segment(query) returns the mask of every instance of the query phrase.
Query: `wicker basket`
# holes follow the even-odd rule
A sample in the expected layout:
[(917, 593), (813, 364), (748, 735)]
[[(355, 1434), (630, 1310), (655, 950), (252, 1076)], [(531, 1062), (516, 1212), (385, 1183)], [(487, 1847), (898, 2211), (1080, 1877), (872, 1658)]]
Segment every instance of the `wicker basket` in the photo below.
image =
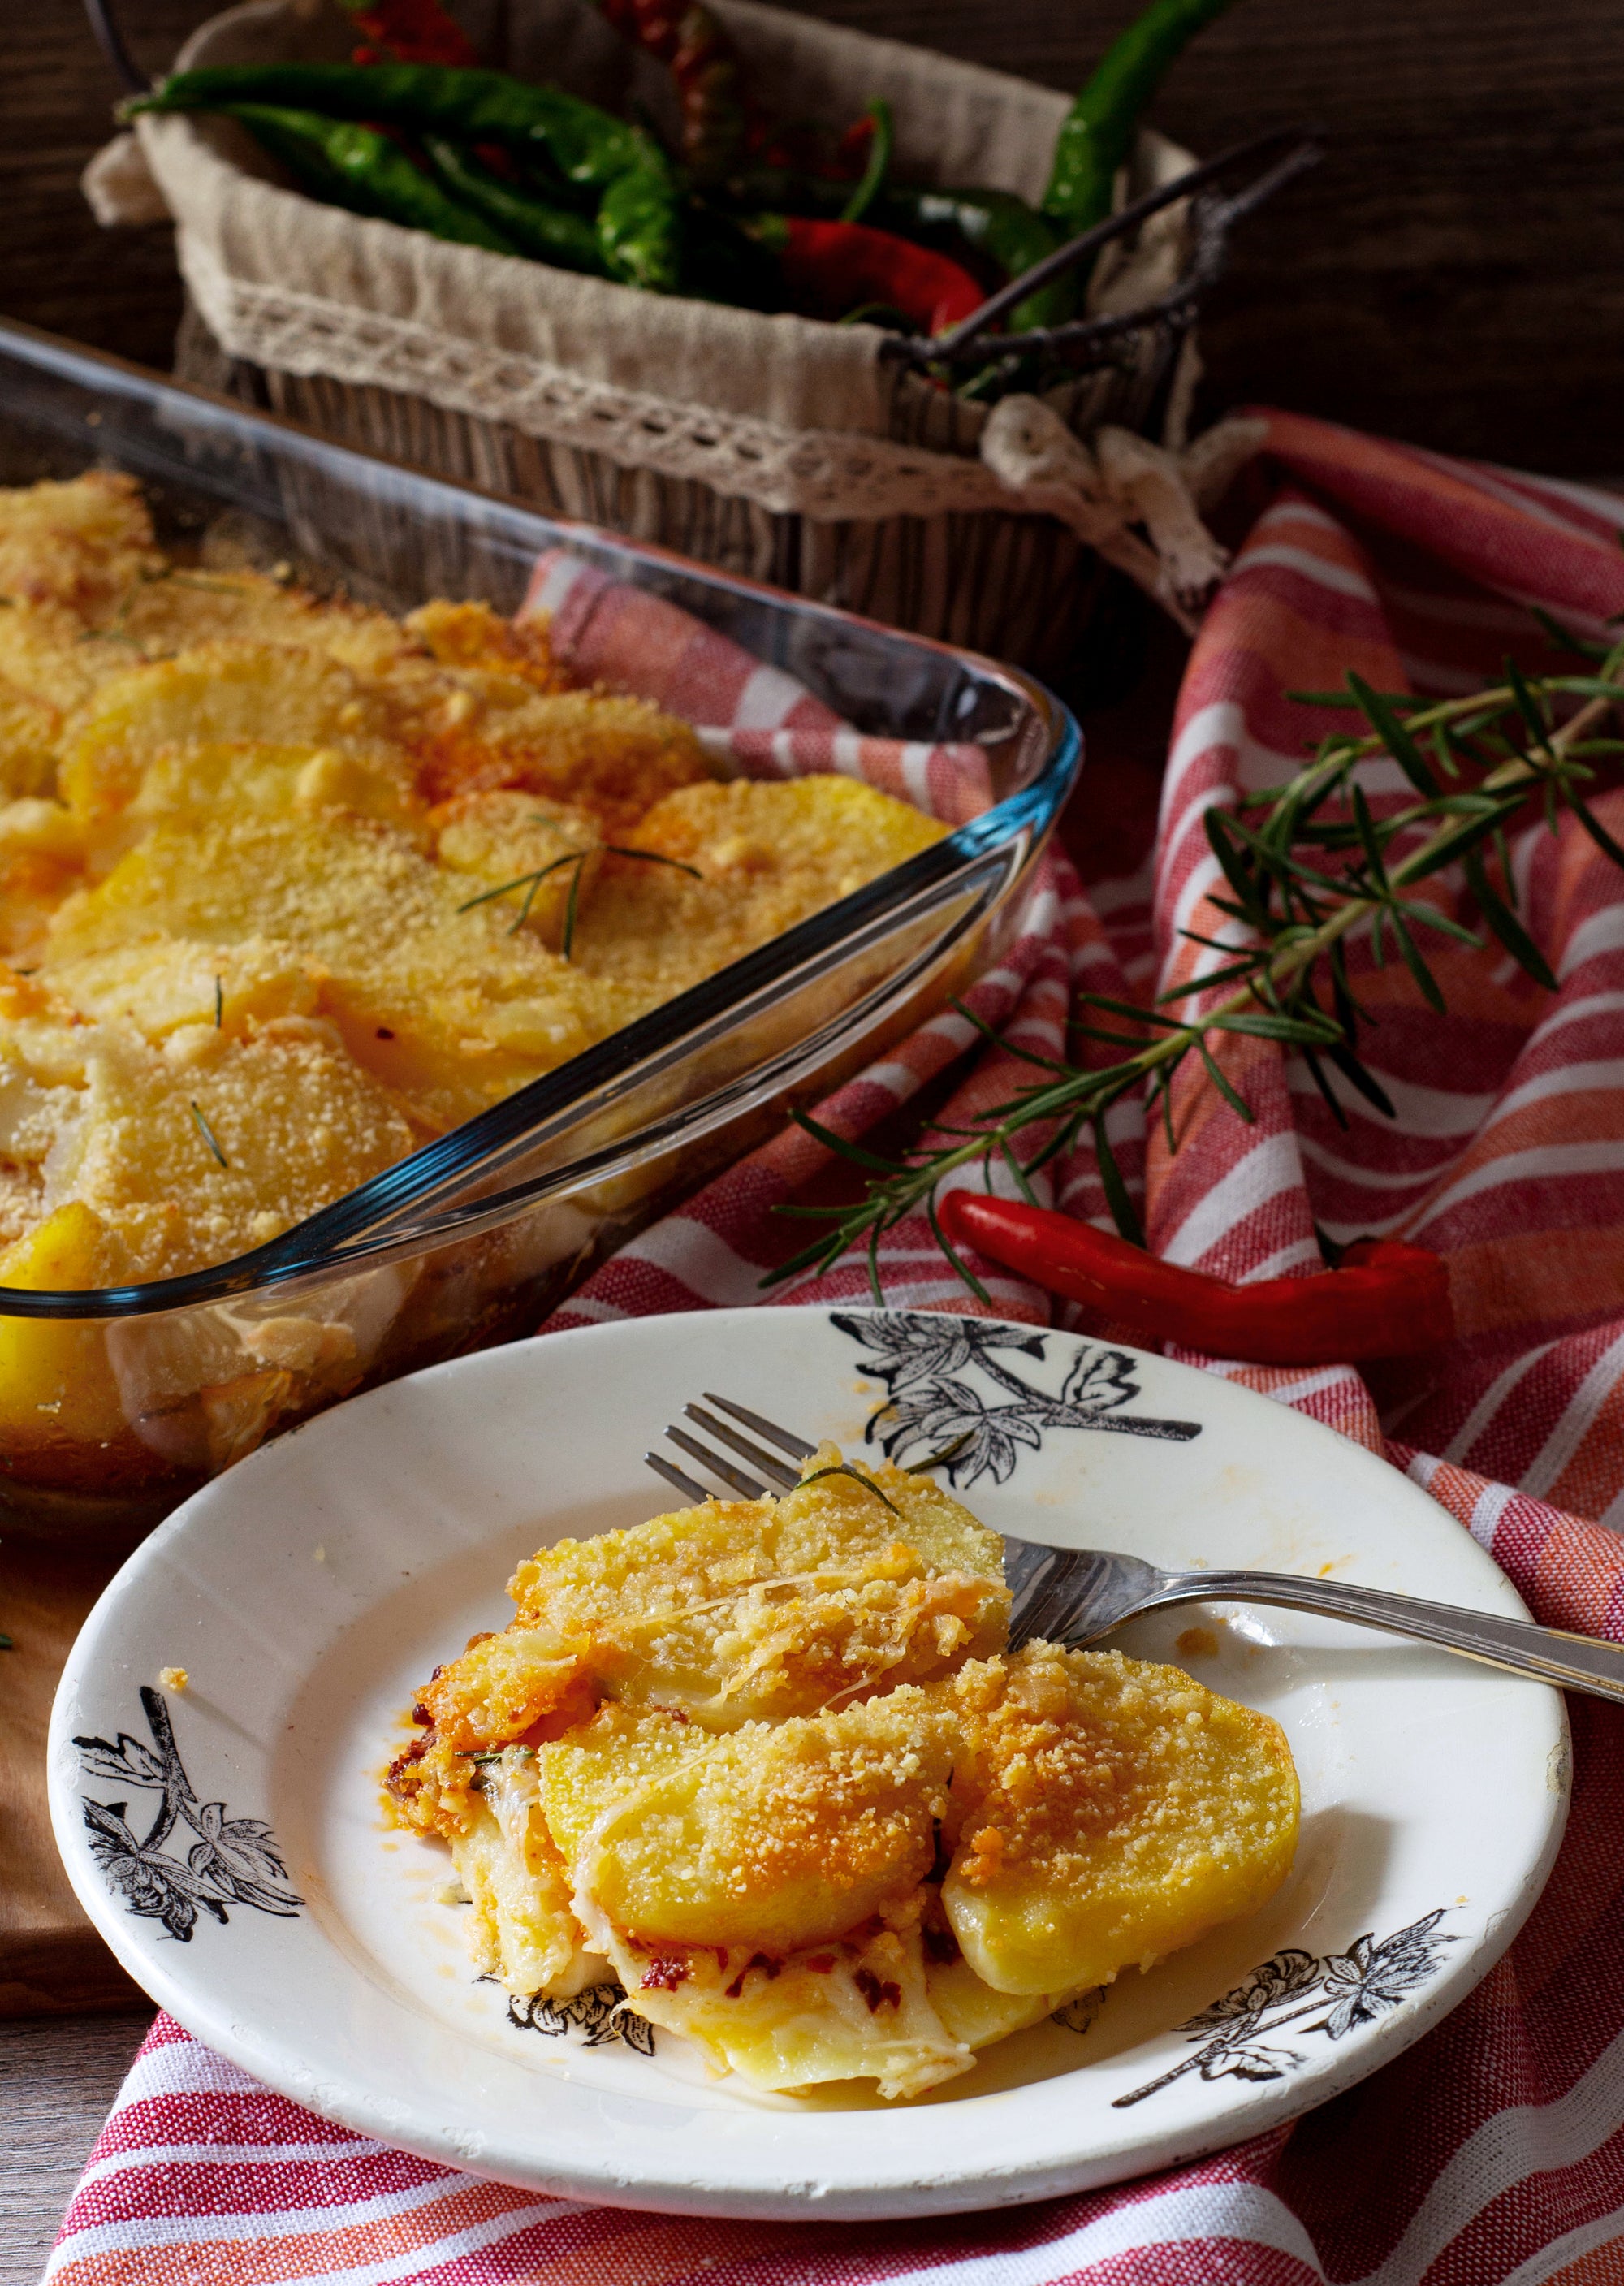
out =
[[(989, 408), (942, 384), (913, 344), (866, 325), (844, 327), (662, 298), (425, 238), (298, 198), (241, 130), (225, 120), (144, 118), (140, 142), (177, 222), (189, 303), (176, 355), (178, 372), (343, 441), (880, 619), (1058, 674), (1071, 662), (1111, 572), (1084, 536), (1054, 514), (1022, 509), (980, 456)], [(1292, 156), (1235, 195), (1168, 193), (1194, 162), (1160, 138), (1141, 134), (1126, 195), (1157, 210), (1123, 229), (1094, 265), (1087, 319), (1040, 338), (1017, 370), (1073, 436), (1087, 439), (1107, 424), (1181, 446), (1197, 370), (1193, 327), (1200, 296), (1219, 272), (1231, 224), (1291, 169)], [(713, 0), (760, 86), (794, 84), (801, 113), (844, 122), (879, 93), (894, 104), (900, 169), (917, 179), (982, 180), (1035, 197), (1066, 105), (1060, 96), (1017, 80), (741, 0)], [(659, 106), (662, 94), (583, 0), (512, 0), (483, 29), (482, 52), (528, 77), (556, 76), (594, 99)], [(201, 27), (178, 65), (340, 53), (347, 28), (298, 0), (256, 0)], [(1017, 371), (1004, 343), (961, 350), (954, 378), (980, 367), (984, 398)]]

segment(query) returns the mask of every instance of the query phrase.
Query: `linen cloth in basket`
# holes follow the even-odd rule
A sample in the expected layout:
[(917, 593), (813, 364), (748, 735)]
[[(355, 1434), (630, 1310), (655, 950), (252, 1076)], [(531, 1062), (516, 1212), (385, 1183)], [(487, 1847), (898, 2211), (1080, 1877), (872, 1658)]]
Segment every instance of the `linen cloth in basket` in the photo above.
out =
[[(47, 2274), (59, 2286), (373, 2279), (479, 2286), (511, 2280), (803, 2286), (1591, 2286), (1624, 2271), (1624, 1710), (1575, 1699), (1573, 1813), (1549, 1888), (1505, 1959), (1448, 2019), (1380, 2073), (1294, 2124), (1201, 2163), (1084, 2196), (932, 2223), (790, 2225), (677, 2219), (548, 2201), (381, 2148), (274, 2097), (160, 2016), (91, 2158)], [(1176, 1159), (1123, 1107), (1116, 1136), (1158, 1252), (1240, 1280), (1315, 1266), (1314, 1218), (1336, 1236), (1400, 1230), (1448, 1255), (1462, 1335), (1448, 1354), (1364, 1378), (1345, 1367), (1304, 1373), (1207, 1363), (1322, 1420), (1407, 1470), (1496, 1557), (1542, 1621), (1624, 1641), (1624, 879), (1571, 824), (1515, 843), (1525, 916), (1561, 979), (1549, 996), (1491, 950), (1442, 960), (1450, 1019), (1433, 1018), (1397, 966), (1361, 976), (1382, 1021), (1371, 1058), (1399, 1112), (1389, 1123), (1352, 1100), (1344, 1133), (1303, 1076), (1268, 1043), (1230, 1040), (1225, 1064), (1257, 1116), (1245, 1126), (1195, 1077), (1180, 1092)], [(1257, 518), (1193, 651), (1178, 708), (1153, 877), (1083, 889), (1065, 856), (1051, 859), (1045, 903), (1005, 971), (977, 987), (981, 1010), (1019, 1044), (1053, 1053), (1075, 988), (1145, 997), (1194, 957), (1179, 929), (1209, 927), (1215, 870), (1199, 823), (1203, 807), (1286, 776), (1326, 721), (1281, 694), (1334, 683), (1352, 666), (1378, 687), (1453, 692), (1493, 672), (1504, 650), (1549, 665), (1525, 606), (1537, 601), (1586, 633), (1624, 608), (1618, 506), (1597, 493), (1458, 463), (1281, 414), (1268, 416), (1276, 494)], [(818, 1171), (828, 1155), (799, 1132), (758, 1152), (607, 1264), (552, 1323), (750, 1303), (785, 1235), (768, 1210)], [(829, 1125), (860, 1133), (975, 1037), (950, 1013), (821, 1108)], [(890, 1298), (915, 1308), (970, 1309), (921, 1226), (895, 1233), (885, 1261)], [(986, 1048), (946, 1115), (958, 1119), (1009, 1091), (1015, 1060)], [(1094, 1163), (1083, 1154), (1052, 1170), (1049, 1195), (1074, 1214), (1103, 1216)], [(998, 1311), (1046, 1323), (1044, 1297), (990, 1272)], [(857, 1296), (863, 1274), (855, 1261), (781, 1303)], [(1612, 832), (1624, 832), (1624, 793), (1597, 804)], [(1396, 798), (1392, 771), (1368, 771), (1370, 799)]]
[[(1157, 553), (1123, 538), (1136, 506), (1084, 518), (1085, 531), (1031, 505), (981, 453), (989, 408), (886, 359), (882, 331), (646, 293), (363, 217), (293, 193), (244, 128), (217, 116), (146, 116), (137, 123), (141, 153), (171, 214), (191, 311), (177, 352), (185, 376), (233, 389), (343, 441), (523, 498), (547, 512), (596, 523), (891, 623), (1053, 671), (1073, 645), (1101, 586), (1100, 546), (1139, 577), (1154, 576)], [(796, 114), (843, 128), (879, 96), (894, 107), (899, 175), (915, 182), (982, 183), (1040, 199), (1066, 98), (1017, 78), (748, 0), (716, 0), (716, 10), (758, 88), (792, 91)], [(530, 80), (555, 80), (613, 110), (663, 118), (673, 101), (668, 75), (624, 43), (585, 0), (522, 0), (465, 9), (482, 55)], [(1059, 427), (1161, 432), (1180, 447), (1196, 370), (1186, 312), (1126, 330), (1106, 359), (1046, 392)], [(177, 59), (178, 67), (340, 57), (352, 38), (339, 12), (288, 0), (250, 0), (200, 26)], [(1151, 219), (1127, 256), (1113, 247), (1090, 280), (1090, 314), (1116, 317), (1154, 303), (1180, 279), (1191, 250), (1182, 203)], [(1185, 170), (1190, 155), (1147, 130), (1137, 139), (1127, 187), (1137, 197)]]

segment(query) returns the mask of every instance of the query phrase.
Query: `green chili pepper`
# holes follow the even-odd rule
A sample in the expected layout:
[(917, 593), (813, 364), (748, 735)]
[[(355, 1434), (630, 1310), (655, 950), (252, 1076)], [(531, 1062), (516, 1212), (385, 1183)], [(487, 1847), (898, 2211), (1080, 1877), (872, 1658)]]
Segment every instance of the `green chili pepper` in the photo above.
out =
[[(875, 219), (884, 225), (930, 241), (959, 239), (997, 267), (1003, 280), (1018, 277), (1050, 254), (1060, 241), (1053, 225), (1015, 193), (978, 187), (926, 189), (895, 185), (888, 186)], [(1011, 313), (1007, 329), (1015, 333), (1064, 323), (1076, 313), (1077, 290), (1075, 280), (1065, 277), (1026, 299)]]
[(886, 186), (891, 167), (895, 138), (894, 120), (890, 105), (881, 98), (869, 103), (867, 116), (873, 125), (867, 158), (862, 177), (853, 189), (838, 217), (841, 222), (856, 223), (864, 219)]
[(479, 215), (463, 207), (418, 170), (402, 150), (375, 129), (280, 106), (245, 103), (220, 106), (225, 114), (241, 121), (272, 155), (281, 161), (304, 189), (355, 211), (421, 229), (441, 238), (510, 255), (519, 250), (515, 242)]
[(419, 135), (430, 131), (468, 144), (494, 143), (516, 152), (542, 152), (568, 182), (600, 193), (598, 244), (611, 275), (658, 290), (675, 290), (680, 265), (681, 207), (676, 178), (664, 154), (645, 132), (553, 87), (531, 84), (491, 70), (426, 65), (276, 64), (215, 67), (173, 75), (153, 92), (123, 106), (124, 113), (217, 110), (247, 102), (296, 106), (335, 118), (382, 122)]
[(440, 136), (426, 133), (422, 138), (422, 152), (444, 191), (463, 207), (480, 215), (523, 253), (552, 264), (574, 271), (600, 273), (606, 268), (594, 225), (579, 215), (552, 205), (532, 193), (502, 179), (466, 147)]
[(675, 178), (656, 146), (646, 137), (647, 163), (625, 169), (605, 187), (598, 209), (595, 227), (599, 248), (611, 275), (630, 284), (659, 292), (675, 292), (680, 288), (682, 207)]
[(1043, 209), (1068, 238), (1093, 227), (1111, 213), (1115, 177), (1129, 155), (1139, 116), (1167, 71), (1193, 35), (1226, 10), (1231, 0), (1152, 0), (1152, 4), (1113, 44), (1080, 92), (1059, 134)]

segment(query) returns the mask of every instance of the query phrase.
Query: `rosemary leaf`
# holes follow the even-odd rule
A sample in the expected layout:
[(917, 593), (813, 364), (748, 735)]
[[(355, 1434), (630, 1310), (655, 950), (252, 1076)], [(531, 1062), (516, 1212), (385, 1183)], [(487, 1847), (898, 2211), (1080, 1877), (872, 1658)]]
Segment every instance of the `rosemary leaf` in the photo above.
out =
[(706, 877), (695, 866), (666, 855), (629, 847), (605, 843), (602, 847), (606, 853), (627, 859), (666, 866), (682, 872), (698, 880), (703, 881)]
[(1213, 804), (1203, 811), (1202, 823), (1208, 842), (1242, 908), (1238, 917), (1262, 929), (1266, 924), (1266, 913), (1257, 897), (1254, 885), (1239, 852), (1233, 847), (1226, 830), (1233, 822), (1222, 808)]
[(1001, 1051), (1051, 1073), (1064, 1074), (1069, 1069), (1064, 1063), (1025, 1048), (998, 1032), (987, 1020), (955, 996), (949, 1004), (990, 1043)]
[(1092, 1123), (1099, 1167), (1106, 1201), (1119, 1234), (1131, 1243), (1144, 1248), (1146, 1242), (1142, 1225), (1119, 1168), (1107, 1130), (1103, 1110)]
[(1194, 1043), (1209, 1077), (1231, 1108), (1248, 1123), (1253, 1123), (1255, 1115), (1228, 1080), (1209, 1049), (1203, 1038), (1196, 1037)]
[(1355, 824), (1373, 886), (1377, 895), (1384, 895), (1387, 887), (1387, 877), (1382, 845), (1374, 817), (1363, 789), (1356, 784), (1351, 789), (1352, 805)]
[(926, 1196), (926, 1214), (936, 1242), (951, 1266), (978, 1300), (990, 1308), (991, 1298), (983, 1284), (962, 1257), (948, 1238), (940, 1222), (934, 1190)]
[(1483, 940), (1480, 935), (1433, 906), (1422, 901), (1399, 899), (1395, 901), (1396, 909), (1418, 924), (1431, 927), (1475, 950), (1482, 950)]
[(1587, 805), (1576, 796), (1570, 795), (1571, 806), (1581, 826), (1600, 848), (1619, 866), (1624, 867), (1624, 849), (1594, 816)]
[(230, 1163), (206, 1115), (195, 1100), (190, 1100), (190, 1108), (194, 1123), (202, 1139), (222, 1169), (229, 1169)]
[(1346, 1132), (1350, 1124), (1345, 1110), (1327, 1080), (1322, 1065), (1318, 1056), (1312, 1049), (1304, 1048), (1302, 1052), (1303, 1060), (1320, 1096), (1341, 1128)]
[(848, 1463), (842, 1462), (814, 1470), (800, 1479), (800, 1489), (827, 1477), (846, 1476), (884, 1503), (900, 1520), (902, 1513), (881, 1488)]
[(1325, 1052), (1328, 1060), (1372, 1106), (1388, 1118), (1396, 1118), (1397, 1114), (1391, 1099), (1375, 1077), (1352, 1052), (1343, 1046), (1328, 1047)]
[(1008, 1137), (1001, 1135), (998, 1139), (998, 1147), (1003, 1160), (1023, 1198), (1028, 1204), (1037, 1205), (1038, 1202), (1028, 1177), (1027, 1171), (1014, 1154)]
[(572, 871), (566, 899), (560, 949), (563, 958), (567, 961), (572, 958), (574, 938), (579, 910), (579, 897), (584, 865), (578, 862)]
[(455, 909), (460, 914), (506, 895), (516, 890), (532, 886), (562, 866), (572, 864), (579, 865), (586, 852), (570, 852), (541, 867), (471, 896)]
[(1399, 719), (1393, 705), (1351, 669), (1347, 677), (1348, 687), (1363, 715), (1370, 721), (1390, 755), (1419, 792), (1431, 797), (1439, 792), (1439, 781), (1426, 761), (1420, 746)]
[(1549, 753), (1549, 730), (1548, 722), (1515, 659), (1508, 654), (1503, 662), (1505, 674), (1518, 708), (1536, 747)]
[(1469, 852), (1464, 862), (1465, 875), (1489, 929), (1520, 966), (1549, 991), (1557, 989), (1558, 981), (1544, 955), (1491, 885), (1479, 851)]
[(1568, 628), (1541, 606), (1531, 606), (1533, 616), (1549, 638), (1552, 648), (1559, 651), (1568, 651), (1598, 661), (1608, 658), (1609, 646), (1581, 637)]
[(921, 1461), (910, 1466), (906, 1473), (913, 1475), (923, 1475), (950, 1462), (975, 1435), (974, 1429), (966, 1429), (947, 1444)]
[(1446, 1014), (1447, 1007), (1441, 991), (1430, 968), (1419, 951), (1403, 914), (1395, 904), (1389, 908), (1395, 934), (1402, 957), (1417, 988), (1438, 1015)]
[(792, 1114), (793, 1120), (817, 1141), (853, 1163), (888, 1175), (894, 1175), (899, 1171), (896, 1163), (889, 1161), (827, 1128), (809, 1114), (798, 1110)]

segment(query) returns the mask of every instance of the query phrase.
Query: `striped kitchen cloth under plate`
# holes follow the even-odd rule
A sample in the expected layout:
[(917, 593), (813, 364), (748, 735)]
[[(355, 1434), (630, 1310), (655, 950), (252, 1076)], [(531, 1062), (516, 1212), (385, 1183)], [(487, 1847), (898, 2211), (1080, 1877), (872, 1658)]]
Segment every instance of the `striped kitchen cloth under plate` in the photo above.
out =
[[(132, 2070), (70, 2207), (49, 2274), (57, 2286), (273, 2286), (272, 2282), (555, 2282), (566, 2286), (1581, 2286), (1624, 2278), (1624, 1712), (1576, 1701), (1574, 1812), (1547, 1894), (1501, 1964), (1448, 2019), (1384, 2070), (1291, 2125), (1194, 2165), (1081, 2197), (932, 2223), (789, 2225), (666, 2219), (520, 2194), (360, 2140), (272, 2095), (161, 2017)], [(1242, 1123), (1197, 1070), (1179, 1082), (1176, 1156), (1124, 1101), (1110, 1132), (1158, 1253), (1240, 1280), (1314, 1267), (1315, 1231), (1410, 1234), (1448, 1256), (1460, 1336), (1447, 1355), (1361, 1375), (1208, 1365), (1317, 1416), (1407, 1470), (1494, 1555), (1542, 1620), (1624, 1641), (1624, 879), (1571, 822), (1513, 843), (1524, 915), (1560, 978), (1553, 996), (1498, 953), (1448, 945), (1436, 962), (1450, 1014), (1428, 1011), (1403, 968), (1354, 951), (1357, 989), (1381, 1020), (1368, 1058), (1397, 1111), (1388, 1121), (1352, 1097), (1341, 1128), (1295, 1060), (1265, 1041), (1228, 1039), (1224, 1067), (1256, 1116)], [(1619, 508), (1604, 494), (1403, 448), (1293, 415), (1273, 414), (1250, 532), (1193, 650), (1179, 699), (1152, 875), (1083, 887), (1056, 853), (1021, 940), (976, 997), (1014, 1045), (1056, 1053), (1076, 989), (1146, 999), (1204, 957), (1179, 933), (1220, 934), (1202, 809), (1287, 776), (1334, 719), (1283, 696), (1360, 672), (1375, 686), (1447, 695), (1476, 688), (1510, 649), (1529, 670), (1551, 666), (1531, 603), (1590, 634), (1624, 608)], [(762, 670), (693, 622), (554, 557), (532, 592), (577, 667), (678, 706), (753, 771), (846, 768), (955, 817), (985, 803), (975, 754), (857, 738), (777, 670)], [(758, 1151), (607, 1263), (550, 1324), (761, 1302), (761, 1272), (787, 1250), (774, 1205), (832, 1175), (830, 1154), (798, 1130)], [(974, 1045), (973, 1028), (950, 1012), (820, 1108), (826, 1124), (854, 1135), (871, 1129)], [(918, 1225), (898, 1228), (884, 1255), (888, 1299), (911, 1307), (973, 1307)], [(940, 1116), (958, 1123), (1010, 1091), (1017, 1060), (983, 1047)], [(1079, 1150), (1045, 1171), (1045, 1197), (1083, 1218), (1104, 1215), (1093, 1156)], [(777, 1305), (855, 1297), (864, 1282), (858, 1262), (771, 1297)], [(1049, 1305), (1018, 1279), (986, 1273), (998, 1311), (1042, 1323)], [(1363, 775), (1373, 804), (1399, 798), (1399, 774), (1384, 761)], [(1606, 795), (1597, 809), (1624, 836), (1624, 795)]]

